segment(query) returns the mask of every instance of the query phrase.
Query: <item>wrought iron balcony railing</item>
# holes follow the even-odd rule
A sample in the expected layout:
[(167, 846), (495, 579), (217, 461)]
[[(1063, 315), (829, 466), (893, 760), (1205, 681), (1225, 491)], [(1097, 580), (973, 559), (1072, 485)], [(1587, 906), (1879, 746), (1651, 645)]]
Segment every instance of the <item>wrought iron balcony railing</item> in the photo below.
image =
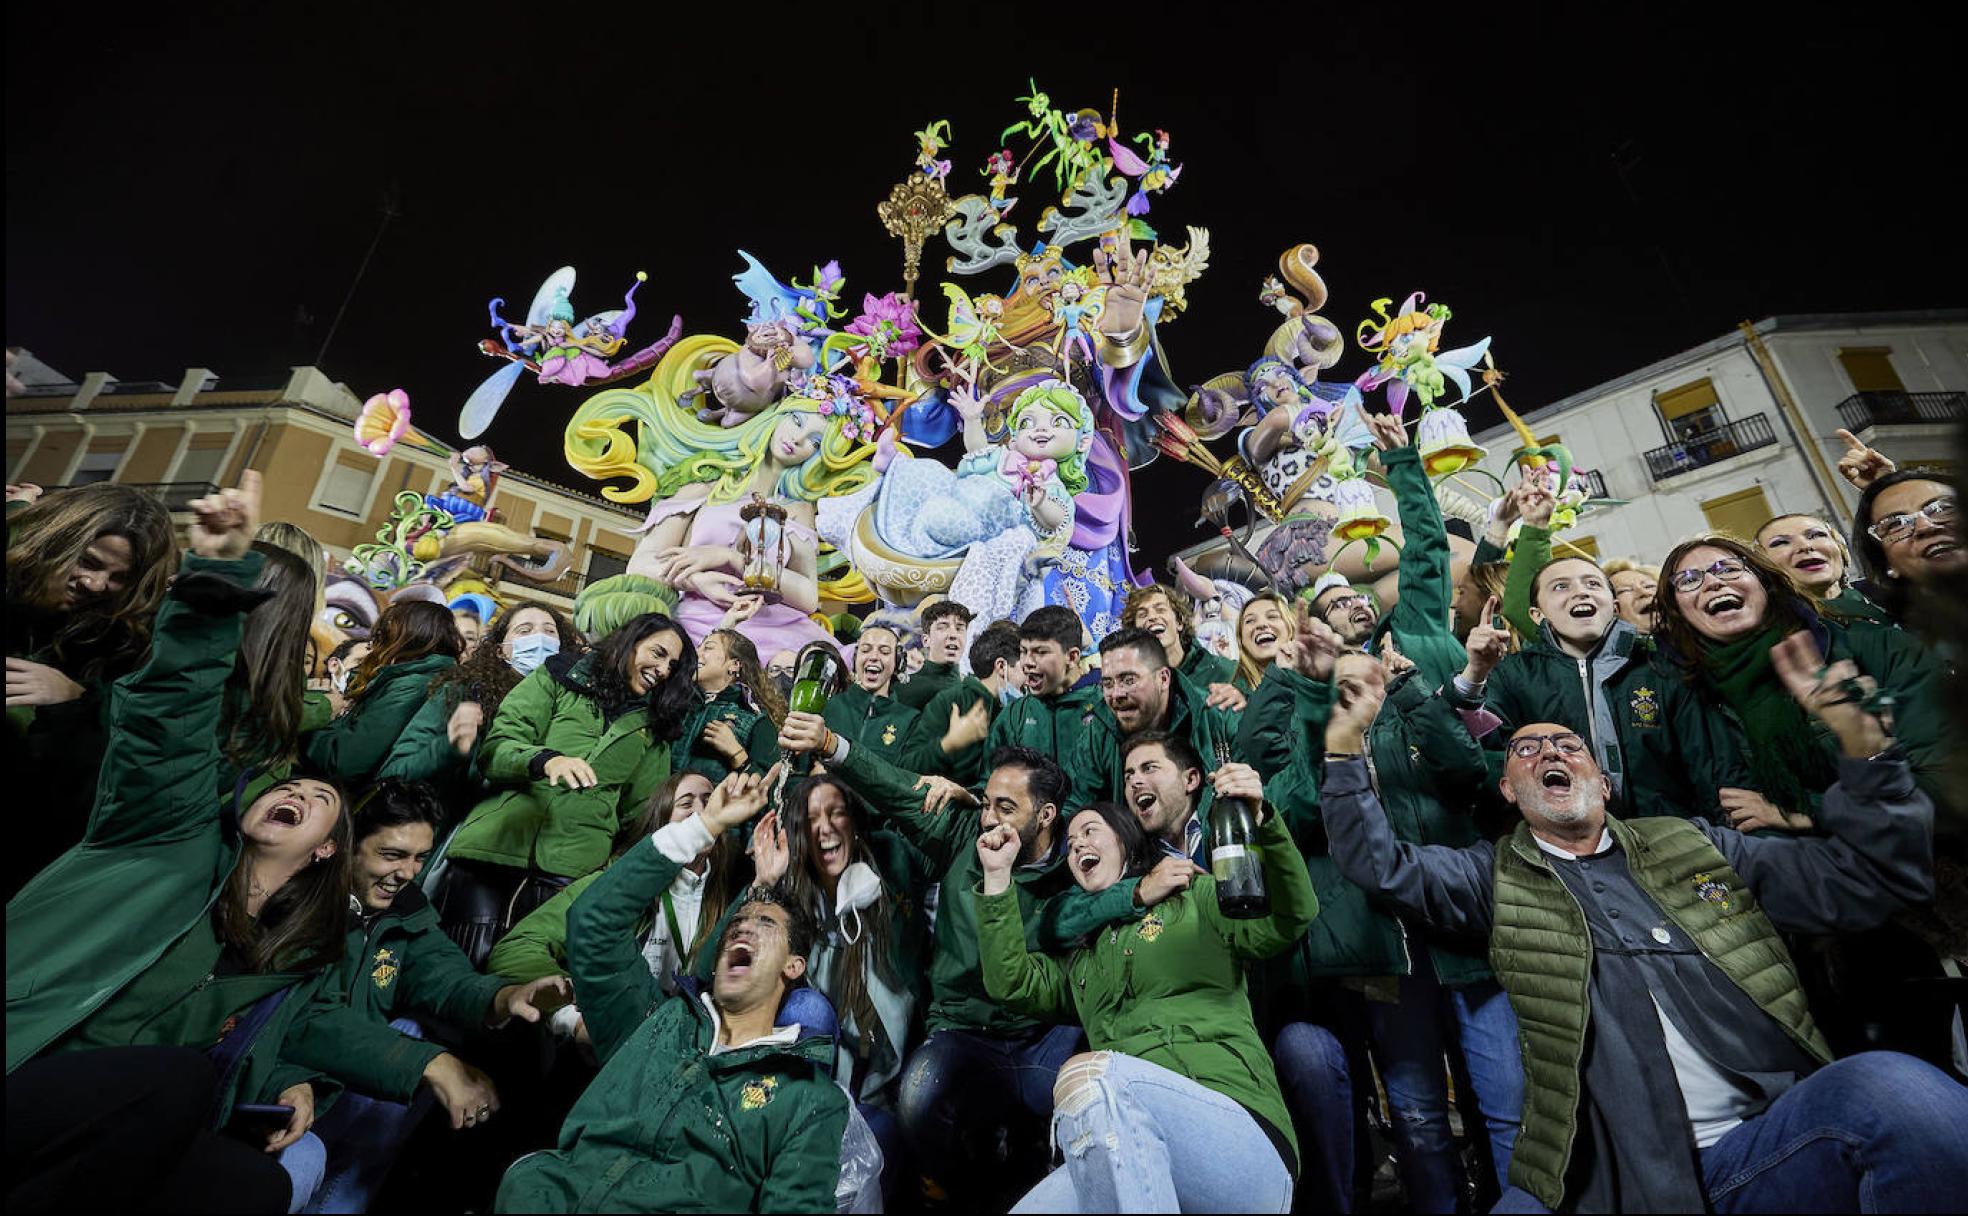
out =
[(1646, 452), (1644, 458), (1653, 480), (1657, 482), (1707, 466), (1747, 452), (1776, 444), (1777, 439), (1768, 416), (1758, 413), (1729, 423), (1715, 430), (1691, 436), (1679, 442), (1663, 446)]
[(1968, 392), (1934, 392), (1912, 393), (1896, 390), (1858, 392), (1838, 404), (1837, 410), (1844, 428), (1855, 431), (1878, 425), (1937, 424), (1958, 421), (1968, 416)]

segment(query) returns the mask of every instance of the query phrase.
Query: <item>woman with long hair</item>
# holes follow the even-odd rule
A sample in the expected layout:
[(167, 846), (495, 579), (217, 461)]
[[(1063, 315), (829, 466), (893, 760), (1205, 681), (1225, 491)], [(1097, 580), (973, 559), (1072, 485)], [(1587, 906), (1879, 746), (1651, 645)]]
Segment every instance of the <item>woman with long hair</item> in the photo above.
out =
[(220, 727), (221, 746), (227, 763), (238, 773), (284, 777), (299, 753), (303, 732), (308, 729), (305, 660), (320, 581), (300, 557), (284, 547), (258, 539), (251, 546), (265, 563), (253, 586), (268, 597), (246, 615), (239, 658), (229, 678)]
[(1933, 628), (1951, 611), (1959, 611), (1944, 588), (1950, 581), (1957, 590), (1968, 568), (1968, 546), (1963, 545), (1963, 527), (1957, 506), (1958, 484), (1952, 476), (1916, 470), (1898, 470), (1867, 483), (1855, 512), (1851, 549), (1859, 556), (1870, 597), (1893, 621), (1913, 627), (1930, 638), (1939, 638), (1945, 631)]
[(681, 766), (708, 776), (714, 785), (734, 770), (763, 774), (778, 759), (777, 735), (787, 711), (783, 695), (764, 675), (755, 644), (734, 629), (720, 628), (706, 636), (700, 648), (696, 683), (701, 699), (684, 726), (682, 746), (689, 748)]
[[(733, 833), (720, 834), (710, 852), (682, 869), (669, 888), (648, 909), (637, 929), (638, 946), (663, 994), (674, 994), (680, 976), (691, 973), (740, 886), (741, 849)], [(599, 876), (598, 872), (572, 882), (523, 919), (493, 948), (485, 969), (510, 983), (525, 984), (547, 976), (567, 976), (567, 919), (570, 908)], [(663, 827), (689, 818), (707, 806), (715, 786), (701, 772), (675, 772), (650, 796), (644, 814), (627, 823), (614, 842), (610, 863)], [(555, 1012), (551, 1024), (557, 1034), (583, 1037), (578, 1006), (570, 1004)]]
[(454, 938), (479, 962), (506, 930), (558, 890), (605, 865), (622, 824), (641, 815), (651, 794), (672, 772), (672, 752), (695, 698), (696, 651), (680, 624), (664, 614), (648, 613), (628, 621), (585, 654), (555, 653), (504, 698), (479, 753), (485, 778), (496, 790), (472, 810), (447, 844), (447, 872), (434, 900)]
[(1277, 592), (1262, 592), (1253, 596), (1240, 613), (1238, 623), (1238, 662), (1234, 685), (1247, 695), (1254, 692), (1263, 679), (1265, 671), (1278, 656), (1281, 648), (1295, 639), (1294, 613), (1287, 598)]
[[(1197, 873), (1153, 903), (1138, 921), (1117, 922), (1062, 959), (1030, 951), (1012, 876), (1021, 842), (1003, 825), (978, 838), (983, 884), (974, 894), (984, 982), (992, 997), (1019, 1013), (1051, 1023), (1081, 1023), (1091, 1050), (1068, 1059), (1055, 1078), (1054, 1137), (1066, 1161), (1020, 1202), (1019, 1211), (1286, 1211), (1299, 1167), (1297, 1141), (1271, 1059), (1256, 1028), (1246, 989), (1246, 965), (1283, 952), (1307, 930), (1319, 908), (1307, 869), (1279, 814), (1267, 814), (1257, 834), (1271, 910), (1257, 919), (1230, 919), (1220, 911), (1213, 878)], [(1158, 854), (1129, 807), (1098, 802), (1071, 818), (1064, 838), (1069, 870), (1081, 890), (1094, 893), (1150, 871)]]
[(433, 679), (455, 666), (463, 647), (451, 610), (441, 604), (424, 601), (398, 601), (383, 609), (371, 633), (371, 650), (354, 671), (347, 688), (348, 706), (340, 717), (308, 738), (307, 753), (311, 765), (341, 778), (362, 781), (373, 779), (424, 703)]
[(1796, 513), (1775, 516), (1758, 528), (1754, 538), (1756, 547), (1782, 570), (1795, 588), (1811, 600), (1820, 613), (1838, 620), (1866, 620), (1878, 623), (1892, 623), (1890, 618), (1855, 586), (1857, 575), (1845, 540), (1834, 527), (1819, 515)]
[[(111, 692), (109, 748), (85, 840), (31, 881), (8, 905), (7, 1109), (10, 1209), (61, 1207), (285, 1210), (291, 1185), (271, 1155), (302, 1137), (313, 1117), (314, 1090), (276, 1068), (282, 1037), (307, 1000), (291, 993), (341, 957), (347, 923), (349, 827), (341, 787), (305, 777), (284, 782), (247, 804), (215, 792), (223, 765), (218, 722), (256, 578), (266, 559), (249, 544), (260, 479), (249, 471), (242, 488), (192, 503), (191, 552), (155, 623), (149, 660)], [(218, 1135), (237, 1102), (275, 1103), (291, 1113), (257, 1145)]]
[(170, 519), (160, 500), (128, 486), (100, 483), (51, 494), (9, 515), (6, 561), (6, 760), (14, 797), (37, 811), (18, 824), (5, 867), (9, 894), (82, 835), (107, 740), (102, 711), (110, 684), (143, 664), (152, 623), (178, 555)]
[[(809, 960), (809, 982), (831, 1000), (840, 1021), (836, 1074), (873, 1128), (891, 1165), (899, 1160), (902, 1145), (893, 1110), (895, 1081), (907, 1056), (924, 961), (920, 895), (934, 880), (923, 857), (898, 834), (875, 827), (865, 803), (837, 776), (821, 774), (791, 787), (780, 815), (767, 815), (753, 835), (757, 887), (781, 884), (793, 902), (815, 918), (822, 931)], [(901, 1173), (884, 1170), (891, 1183)]]

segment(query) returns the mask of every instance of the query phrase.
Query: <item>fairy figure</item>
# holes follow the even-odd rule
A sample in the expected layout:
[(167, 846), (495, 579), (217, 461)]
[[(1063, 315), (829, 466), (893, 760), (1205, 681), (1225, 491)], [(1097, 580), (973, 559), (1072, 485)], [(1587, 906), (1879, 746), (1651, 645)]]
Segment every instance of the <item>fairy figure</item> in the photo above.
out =
[(1104, 297), (1103, 290), (1092, 286), (1092, 272), (1084, 266), (1062, 276), (1058, 292), (1051, 299), (1052, 318), (1060, 328), (1054, 351), (1063, 358), (1075, 348), (1089, 362), (1095, 358), (1092, 334)]
[(958, 285), (944, 282), (942, 289), (950, 303), (948, 335), (933, 334), (947, 349), (954, 349), (963, 361), (961, 368), (944, 350), (945, 368), (973, 385), (981, 368), (1000, 370), (989, 358), (990, 347), (1002, 341), (1001, 326), (1004, 315), (1004, 299), (986, 292), (973, 299)]
[(474, 445), (451, 453), (448, 460), (452, 481), (443, 494), (425, 496), (425, 503), (446, 512), (460, 523), (479, 522), (494, 518), (490, 504), (501, 473), (511, 466), (498, 460), (489, 445)]
[(1102, 118), (1097, 111), (1082, 110), (1071, 117), (1051, 108), (1049, 96), (1038, 90), (1035, 81), (1031, 81), (1032, 93), (1017, 100), (1027, 103), (1030, 120), (1007, 127), (1000, 138), (1007, 139), (1015, 133), (1023, 134), (1047, 150), (1031, 168), (1035, 174), (1050, 163), (1054, 167), (1055, 185), (1061, 190), (1062, 200), (1068, 200), (1086, 174), (1104, 158), (1095, 142)]
[(921, 396), (920, 392), (882, 382), (882, 365), (890, 358), (900, 359), (916, 349), (923, 335), (914, 315), (914, 303), (893, 292), (878, 297), (870, 293), (864, 296), (863, 312), (840, 333), (829, 338), (821, 357), (832, 366), (834, 351), (842, 351), (852, 366), (860, 397), (872, 404), (884, 424), (892, 414), (904, 410)]
[(924, 129), (914, 133), (918, 141), (919, 150), (916, 162), (917, 171), (931, 180), (942, 181), (946, 179), (951, 167), (951, 161), (935, 159), (943, 146), (951, 137), (951, 123), (947, 120), (938, 120), (928, 124)]
[(989, 179), (987, 205), (994, 219), (1004, 219), (1018, 200), (1007, 197), (1007, 190), (1018, 181), (1019, 170), (1009, 149), (1002, 149), (987, 158), (983, 172)]
[(1482, 360), (1491, 340), (1487, 337), (1472, 345), (1448, 351), (1438, 351), (1444, 326), (1453, 314), (1441, 303), (1420, 307), (1426, 300), (1422, 292), (1409, 295), (1396, 315), (1388, 316), (1389, 297), (1373, 301), (1372, 308), (1381, 321), (1377, 326), (1372, 318), (1362, 321), (1356, 331), (1356, 341), (1364, 349), (1379, 356), (1379, 362), (1355, 382), (1363, 394), (1386, 384), (1388, 408), (1399, 416), (1411, 392), (1418, 398), (1424, 410), (1430, 410), (1452, 381), (1460, 391), (1457, 403), (1467, 400), (1472, 386), (1466, 371)]
[(747, 337), (738, 349), (694, 370), (695, 386), (683, 394), (681, 404), (696, 411), (697, 420), (735, 427), (780, 400), (796, 380), (814, 370), (819, 362), (814, 341), (825, 342), (844, 280), (837, 260), (815, 268), (810, 284), (783, 284), (749, 253), (738, 251), (746, 266), (733, 280), (752, 305), (746, 317)]

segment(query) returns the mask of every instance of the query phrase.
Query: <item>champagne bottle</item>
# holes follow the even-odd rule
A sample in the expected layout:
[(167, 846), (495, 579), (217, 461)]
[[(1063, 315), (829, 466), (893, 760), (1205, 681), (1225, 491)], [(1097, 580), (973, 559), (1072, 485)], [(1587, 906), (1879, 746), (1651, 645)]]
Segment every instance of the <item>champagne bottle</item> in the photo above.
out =
[(1256, 842), (1259, 809), (1251, 798), (1218, 799), (1214, 804), (1210, 824), (1210, 867), (1214, 878), (1219, 908), (1226, 917), (1237, 919), (1258, 919), (1269, 915), (1270, 907), (1262, 864), (1262, 847)]
[[(788, 711), (821, 715), (831, 696), (840, 689), (845, 679), (846, 667), (838, 652), (824, 642), (812, 642), (802, 650), (796, 665), (796, 678), (788, 698)], [(812, 752), (801, 752), (790, 757), (791, 770), (802, 777), (810, 773), (815, 758)]]

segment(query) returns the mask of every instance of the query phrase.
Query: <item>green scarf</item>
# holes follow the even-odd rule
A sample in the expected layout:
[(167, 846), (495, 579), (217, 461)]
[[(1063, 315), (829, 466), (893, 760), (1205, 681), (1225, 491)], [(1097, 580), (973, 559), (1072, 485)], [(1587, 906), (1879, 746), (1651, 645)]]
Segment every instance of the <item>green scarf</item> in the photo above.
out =
[(1815, 744), (1816, 732), (1808, 715), (1789, 695), (1773, 668), (1769, 650), (1787, 635), (1784, 629), (1774, 625), (1734, 641), (1710, 645), (1704, 660), (1705, 673), (1725, 704), (1742, 722), (1748, 735), (1748, 761), (1763, 795), (1777, 806), (1814, 817), (1821, 793), (1836, 781), (1836, 771)]

